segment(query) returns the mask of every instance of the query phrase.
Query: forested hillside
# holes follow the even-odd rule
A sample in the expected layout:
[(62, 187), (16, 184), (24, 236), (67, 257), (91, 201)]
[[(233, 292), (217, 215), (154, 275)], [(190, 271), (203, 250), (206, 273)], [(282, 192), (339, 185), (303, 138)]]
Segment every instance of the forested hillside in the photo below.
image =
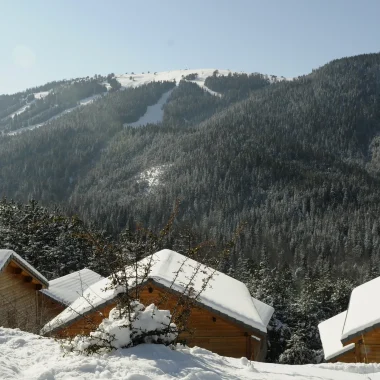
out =
[[(378, 275), (380, 255), (380, 136), (380, 53), (335, 60), (305, 76), (289, 81), (273, 81), (260, 74), (238, 74), (220, 75), (217, 71), (203, 83), (211, 92), (184, 78), (180, 83), (155, 82), (139, 87), (110, 92), (88, 106), (76, 109), (38, 129), (15, 136), (3, 135), (0, 139), (0, 194), (21, 201), (33, 198), (48, 206), (58, 204), (69, 214), (77, 214), (88, 222), (95, 222), (115, 237), (127, 226), (134, 226), (137, 221), (154, 229), (164, 225), (177, 198), (182, 202), (176, 224), (178, 228), (190, 226), (200, 240), (215, 239), (222, 243), (244, 222), (245, 226), (242, 238), (222, 269), (249, 284), (253, 294), (276, 307), (276, 316), (286, 328), (273, 328), (272, 333), (281, 337), (275, 341), (282, 347), (270, 350), (273, 360), (277, 360), (291, 334), (290, 347), (307, 347), (311, 359), (318, 347), (316, 322), (345, 309), (352, 284)], [(174, 88), (165, 106), (162, 122), (139, 128), (122, 126), (137, 120), (169, 90)], [(292, 362), (289, 352), (282, 360)]]

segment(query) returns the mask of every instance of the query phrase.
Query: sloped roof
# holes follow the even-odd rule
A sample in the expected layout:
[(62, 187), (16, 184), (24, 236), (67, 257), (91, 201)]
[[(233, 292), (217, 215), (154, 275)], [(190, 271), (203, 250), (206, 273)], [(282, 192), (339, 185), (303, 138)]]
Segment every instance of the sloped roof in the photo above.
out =
[(81, 296), (86, 289), (90, 286), (96, 283), (104, 277), (95, 272), (89, 269), (85, 268), (85, 269), (80, 270), (58, 278), (53, 280), (49, 282), (49, 288), (40, 290), (41, 292), (55, 300), (65, 305), (68, 305), (74, 302), (77, 298)]
[[(199, 303), (241, 323), (249, 327), (265, 333), (267, 324), (274, 309), (252, 298), (246, 286), (239, 281), (220, 272), (216, 271), (208, 285), (198, 299)], [(197, 267), (198, 271), (193, 281), (193, 287), (197, 292), (201, 289), (204, 282), (214, 270), (176, 252), (166, 249), (144, 259), (140, 263), (143, 265), (153, 259), (149, 279), (174, 291), (183, 292), (185, 285), (189, 282), (189, 278)], [(45, 333), (67, 326), (84, 315), (102, 307), (107, 304), (112, 302), (118, 294), (124, 291), (123, 287), (113, 288), (110, 278), (106, 278), (87, 288), (83, 295), (46, 325), (40, 332)], [(128, 286), (132, 287), (136, 284), (130, 283)]]
[(0, 249), (0, 273), (4, 270), (11, 260), (15, 261), (19, 266), (44, 285), (48, 287), (48, 280), (38, 271), (31, 265), (20, 256), (12, 250), (4, 249)]
[(341, 338), (342, 342), (347, 341), (360, 334), (375, 327), (380, 326), (380, 301), (378, 300), (378, 296), (380, 288), (380, 277), (378, 277), (357, 287), (352, 291), (346, 318)]
[(341, 337), (346, 317), (347, 311), (345, 311), (329, 319), (322, 322), (317, 326), (319, 330), (323, 348), (325, 360), (331, 360), (341, 355), (346, 352), (353, 350), (355, 346), (354, 342), (344, 347), (341, 341)]
[(264, 303), (259, 300), (252, 297), (251, 297), (255, 307), (259, 314), (262, 321), (265, 326), (268, 326), (268, 324), (274, 312), (274, 308)]

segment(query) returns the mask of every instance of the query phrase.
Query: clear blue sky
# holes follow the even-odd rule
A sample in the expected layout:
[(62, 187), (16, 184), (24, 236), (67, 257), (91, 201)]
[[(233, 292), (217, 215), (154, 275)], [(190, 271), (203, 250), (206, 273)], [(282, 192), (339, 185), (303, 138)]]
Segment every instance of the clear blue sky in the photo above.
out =
[(98, 74), (169, 70), (185, 68), (221, 68), (280, 75), (291, 77), (305, 74), (331, 60), (340, 57), (380, 51), (380, 0), (130, 0), (0, 0), (0, 93), (11, 93), (54, 80)]

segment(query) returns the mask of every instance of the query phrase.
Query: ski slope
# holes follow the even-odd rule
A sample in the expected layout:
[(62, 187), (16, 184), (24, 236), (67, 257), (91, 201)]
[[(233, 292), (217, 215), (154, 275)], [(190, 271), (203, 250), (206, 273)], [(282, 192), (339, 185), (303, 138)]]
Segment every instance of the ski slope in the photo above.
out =
[[(189, 74), (197, 73), (197, 78), (194, 80), (188, 80), (197, 84), (214, 95), (219, 94), (209, 89), (204, 85), (206, 78), (212, 76), (217, 69), (219, 75), (226, 75), (236, 73), (228, 69), (218, 69), (212, 68), (214, 69), (187, 69), (159, 72), (155, 72), (136, 74), (128, 73), (115, 76), (123, 88), (133, 88), (156, 81), (176, 81), (177, 84)], [(287, 80), (291, 80), (294, 78), (289, 78), (267, 75), (265, 75), (271, 82)], [(245, 72), (238, 72), (239, 74), (243, 74)]]
[[(216, 69), (187, 69), (158, 72), (153, 72), (137, 74), (130, 73), (117, 75), (115, 77), (122, 87), (122, 89), (139, 87), (156, 81), (176, 81), (177, 85), (189, 74), (197, 74), (196, 79), (188, 81), (196, 84), (206, 91), (215, 96), (220, 96), (222, 95), (206, 87), (205, 82), (206, 78), (213, 75), (216, 70), (218, 71), (218, 75), (226, 75), (235, 73), (228, 69)], [(149, 106), (145, 114), (138, 121), (128, 124), (124, 124), (136, 127), (140, 127), (149, 123), (156, 124), (162, 122), (163, 114), (163, 107), (170, 95), (171, 90), (161, 97), (157, 104)], [(79, 101), (79, 106), (68, 109), (46, 121), (45, 122), (29, 126), (8, 133), (8, 135), (16, 135), (25, 131), (36, 129), (55, 119), (72, 111), (77, 108), (91, 103), (97, 98), (101, 96), (100, 94)], [(292, 80), (292, 78), (288, 78), (266, 75), (270, 82), (286, 80)], [(49, 91), (34, 93), (35, 99), (42, 99), (48, 95)], [(24, 106), (9, 116), (14, 117), (14, 115), (19, 114), (28, 109), (30, 104)], [(108, 82), (101, 83), (106, 86), (107, 90), (111, 90)], [(244, 72), (237, 72), (241, 74)]]
[(196, 347), (192, 348), (187, 348), (179, 346), (174, 350), (162, 345), (144, 344), (128, 349), (121, 349), (109, 354), (86, 356), (75, 354), (64, 354), (58, 341), (50, 338), (45, 338), (15, 329), (0, 328), (0, 380), (88, 380), (93, 379), (128, 380), (279, 380), (380, 380), (380, 364), (344, 364), (340, 363), (315, 365), (282, 365), (267, 363), (250, 362), (245, 358), (238, 359), (220, 356), (204, 349)]
[(173, 88), (162, 95), (158, 102), (152, 106), (148, 106), (146, 112), (140, 119), (135, 122), (127, 124), (124, 124), (124, 126), (140, 127), (149, 124), (154, 124), (161, 123), (163, 119), (164, 112), (163, 107), (165, 105), (173, 90)]
[(86, 98), (85, 98), (79, 101), (77, 106), (67, 109), (56, 115), (52, 117), (44, 122), (37, 124), (36, 124), (22, 128), (16, 130), (8, 133), (7, 135), (12, 136), (29, 130), (30, 131), (38, 128), (68, 113), (69, 113), (78, 108), (90, 104), (102, 96), (101, 94), (97, 94), (90, 97)]

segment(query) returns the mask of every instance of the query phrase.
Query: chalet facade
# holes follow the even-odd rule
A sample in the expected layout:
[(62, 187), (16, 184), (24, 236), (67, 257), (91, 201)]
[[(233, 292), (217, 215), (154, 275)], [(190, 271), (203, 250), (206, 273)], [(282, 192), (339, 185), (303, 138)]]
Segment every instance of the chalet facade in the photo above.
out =
[(53, 280), (49, 282), (44, 276), (12, 250), (0, 250), (0, 326), (14, 328), (19, 328), (26, 331), (38, 333), (45, 324), (64, 310), (69, 304), (73, 302), (90, 286), (102, 279), (103, 277), (87, 268)]
[[(195, 261), (170, 250), (163, 250), (142, 260), (142, 266), (145, 261), (154, 260), (149, 274), (140, 285), (140, 302), (146, 305), (153, 303), (160, 304), (159, 308), (173, 310), (179, 299), (183, 293), (184, 287), (195, 268), (199, 269), (197, 276), (192, 281), (195, 290), (199, 290), (207, 276), (213, 272), (211, 283), (192, 304), (191, 314), (188, 323), (191, 333), (184, 333), (178, 338), (190, 346), (199, 346), (225, 356), (238, 357), (244, 356), (253, 360), (263, 360), (266, 354), (267, 344), (267, 326), (273, 313), (273, 308), (251, 297), (248, 290), (244, 284), (222, 273), (218, 272)], [(93, 331), (117, 304), (118, 295), (125, 290), (121, 288), (113, 286), (110, 278), (106, 278), (89, 287), (85, 293), (44, 327), (41, 332), (46, 335), (51, 335), (61, 337), (74, 336), (78, 334), (88, 334)]]
[(349, 362), (380, 363), (380, 303), (377, 299), (380, 286), (380, 276), (370, 281), (359, 286), (352, 291), (347, 311), (339, 314), (319, 324), (319, 330), (324, 352), (325, 360), (331, 362)]
[(41, 290), (48, 288), (49, 284), (46, 278), (17, 254), (11, 250), (0, 250), (0, 326), (13, 328), (17, 327), (23, 330), (33, 332), (38, 332), (38, 328), (41, 324), (38, 298)]

